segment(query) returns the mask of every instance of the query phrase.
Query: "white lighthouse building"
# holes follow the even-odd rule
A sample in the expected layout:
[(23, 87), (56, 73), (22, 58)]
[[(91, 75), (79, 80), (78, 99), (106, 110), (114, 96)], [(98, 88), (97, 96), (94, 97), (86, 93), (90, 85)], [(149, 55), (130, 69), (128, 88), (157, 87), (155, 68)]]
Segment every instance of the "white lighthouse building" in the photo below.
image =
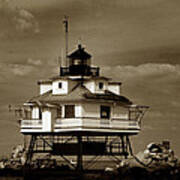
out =
[(97, 67), (91, 67), (91, 55), (87, 53), (81, 45), (78, 45), (78, 49), (71, 53), (68, 57), (68, 67), (60, 67), (60, 75), (51, 78), (47, 80), (38, 81), (39, 89), (39, 95), (32, 98), (24, 104), (23, 112), (24, 116), (21, 122), (21, 133), (25, 134), (38, 133), (63, 133), (68, 132), (99, 133), (107, 133), (111, 134), (116, 133), (121, 134), (119, 133), (138, 134), (141, 128), (141, 112), (142, 106), (135, 105), (127, 98), (121, 94), (121, 82), (112, 82), (109, 78), (100, 76), (100, 69)]
[(66, 67), (60, 67), (60, 74), (54, 77), (44, 80), (38, 81), (39, 91), (39, 95), (31, 98), (18, 110), (20, 122), (20, 131), (25, 137), (30, 135), (31, 139), (27, 152), (27, 163), (30, 163), (34, 153), (48, 153), (61, 156), (63, 159), (69, 163), (68, 156), (77, 156), (77, 164), (76, 169), (80, 170), (84, 167), (83, 156), (113, 156), (117, 161), (117, 156), (123, 156), (127, 157), (131, 150), (129, 136), (136, 135), (141, 131), (141, 120), (145, 111), (149, 107), (135, 104), (121, 93), (121, 82), (115, 82), (108, 78), (101, 76), (99, 67), (92, 67), (91, 62), (91, 55), (79, 44), (77, 48), (71, 53), (67, 57)]

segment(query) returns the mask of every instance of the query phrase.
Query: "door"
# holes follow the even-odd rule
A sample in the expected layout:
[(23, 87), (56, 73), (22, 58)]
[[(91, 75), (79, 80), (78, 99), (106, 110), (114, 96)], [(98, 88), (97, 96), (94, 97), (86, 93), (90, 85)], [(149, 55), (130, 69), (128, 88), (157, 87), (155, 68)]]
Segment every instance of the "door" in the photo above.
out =
[(65, 118), (75, 118), (75, 105), (65, 105)]
[(101, 121), (101, 125), (109, 125), (110, 121), (110, 119), (111, 111), (110, 106), (101, 106), (100, 109), (100, 115)]

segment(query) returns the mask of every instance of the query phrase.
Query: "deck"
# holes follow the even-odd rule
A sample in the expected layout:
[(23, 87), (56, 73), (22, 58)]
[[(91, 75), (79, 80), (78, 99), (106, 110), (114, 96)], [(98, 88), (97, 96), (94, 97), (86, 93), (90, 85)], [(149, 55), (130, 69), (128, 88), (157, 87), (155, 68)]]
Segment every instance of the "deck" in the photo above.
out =
[(50, 132), (59, 133), (64, 132), (79, 131), (100, 132), (105, 132), (109, 133), (113, 132), (120, 133), (138, 133), (140, 130), (140, 124), (137, 120), (121, 119), (106, 119), (96, 118), (80, 117), (78, 118), (59, 118), (55, 120), (54, 124), (52, 124), (50, 129), (48, 130), (44, 128), (43, 121), (39, 119), (35, 120), (21, 120), (21, 124), (20, 129), (21, 127), (21, 133), (37, 133)]

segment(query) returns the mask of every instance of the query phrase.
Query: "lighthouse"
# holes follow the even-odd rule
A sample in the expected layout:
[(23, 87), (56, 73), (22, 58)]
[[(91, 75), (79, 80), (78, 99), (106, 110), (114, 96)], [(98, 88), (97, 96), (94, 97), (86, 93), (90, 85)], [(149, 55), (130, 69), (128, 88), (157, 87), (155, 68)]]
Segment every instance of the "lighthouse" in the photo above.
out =
[[(141, 129), (141, 121), (145, 112), (148, 108), (148, 106), (138, 105), (121, 93), (121, 82), (115, 82), (111, 79), (107, 77), (101, 76), (100, 69), (101, 68), (92, 66), (91, 61), (92, 55), (79, 43), (76, 49), (71, 52), (66, 54), (66, 66), (61, 66), (59, 73), (57, 76), (47, 79), (38, 81), (39, 93), (38, 95), (31, 98), (23, 104), (19, 110), (20, 132), (26, 137), (31, 137), (27, 147), (27, 157), (26, 164), (30, 164), (34, 154), (37, 153), (48, 153), (55, 157), (58, 156), (62, 158), (68, 165), (80, 171), (88, 167), (90, 163), (96, 161), (96, 157), (106, 156), (110, 156), (118, 163), (122, 157), (127, 158), (131, 153), (130, 137), (138, 134)], [(73, 161), (69, 157), (75, 157), (75, 163), (70, 163)], [(91, 160), (86, 161), (87, 157), (92, 157)]]

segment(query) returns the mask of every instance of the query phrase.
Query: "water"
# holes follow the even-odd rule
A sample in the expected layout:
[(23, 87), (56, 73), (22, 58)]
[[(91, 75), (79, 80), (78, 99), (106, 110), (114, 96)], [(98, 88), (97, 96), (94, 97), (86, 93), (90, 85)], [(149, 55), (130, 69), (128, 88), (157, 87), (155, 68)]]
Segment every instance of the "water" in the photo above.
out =
[(9, 177), (0, 177), (0, 180), (24, 180), (24, 177), (20, 177), (14, 176), (15, 177), (11, 176)]

